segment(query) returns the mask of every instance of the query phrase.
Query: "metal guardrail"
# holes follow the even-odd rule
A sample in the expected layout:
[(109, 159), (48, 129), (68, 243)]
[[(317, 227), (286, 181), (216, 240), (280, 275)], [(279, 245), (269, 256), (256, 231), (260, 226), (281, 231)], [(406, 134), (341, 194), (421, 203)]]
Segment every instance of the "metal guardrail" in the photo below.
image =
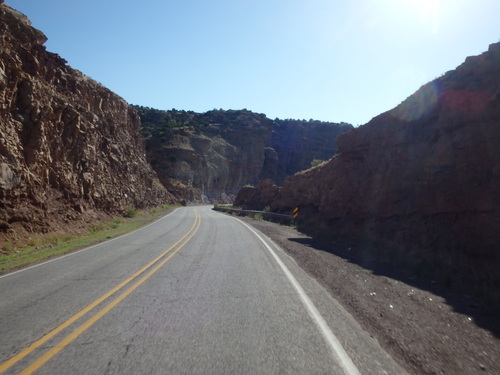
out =
[(269, 217), (285, 219), (293, 219), (292, 215), (281, 214), (277, 213), (264, 211), (248, 210), (243, 210), (225, 207), (218, 206), (214, 206), (213, 210), (222, 212), (233, 213), (250, 216), (258, 214), (260, 214), (266, 217)]

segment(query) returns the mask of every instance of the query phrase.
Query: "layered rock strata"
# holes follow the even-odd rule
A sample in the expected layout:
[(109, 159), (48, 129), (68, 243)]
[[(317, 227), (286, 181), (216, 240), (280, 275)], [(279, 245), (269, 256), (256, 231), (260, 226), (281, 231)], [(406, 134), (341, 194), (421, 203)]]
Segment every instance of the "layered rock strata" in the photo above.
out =
[(174, 199), (159, 182), (154, 172), (146, 161), (144, 141), (140, 133), (140, 119), (135, 110), (116, 94), (67, 65), (65, 60), (53, 53), (47, 52), (43, 44), (46, 40), (45, 35), (32, 27), (28, 19), (22, 14), (4, 4), (0, 4), (0, 229), (4, 235), (20, 229), (30, 232), (37, 231), (48, 231), (64, 223), (104, 213), (119, 213), (129, 205), (138, 208), (151, 206)]
[(174, 188), (177, 195), (184, 198), (198, 200), (202, 199), (221, 202), (232, 202), (236, 193), (245, 185), (256, 185), (260, 179), (272, 179), (279, 184), (288, 176), (311, 165), (314, 160), (325, 160), (331, 158), (337, 150), (336, 139), (338, 135), (353, 128), (348, 124), (324, 123), (319, 121), (271, 120), (264, 115), (245, 110), (214, 110), (202, 114), (183, 111), (161, 111), (138, 107), (147, 141), (147, 150), (148, 158), (161, 180), (167, 187), (173, 179), (181, 184)]

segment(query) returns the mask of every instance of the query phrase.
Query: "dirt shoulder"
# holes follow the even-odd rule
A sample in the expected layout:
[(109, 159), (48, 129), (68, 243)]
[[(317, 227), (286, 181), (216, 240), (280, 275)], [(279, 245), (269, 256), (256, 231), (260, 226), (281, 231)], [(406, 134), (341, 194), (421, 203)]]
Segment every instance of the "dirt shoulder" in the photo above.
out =
[(500, 316), (490, 313), (471, 298), (451, 293), (432, 280), (419, 280), (403, 276), (388, 266), (371, 260), (368, 249), (357, 248), (345, 242), (341, 243), (321, 244), (292, 228), (268, 222), (242, 218), (269, 237), (295, 259), (299, 266), (324, 286), (338, 302), (342, 304), (363, 327), (405, 368), (412, 374), (500, 374)]

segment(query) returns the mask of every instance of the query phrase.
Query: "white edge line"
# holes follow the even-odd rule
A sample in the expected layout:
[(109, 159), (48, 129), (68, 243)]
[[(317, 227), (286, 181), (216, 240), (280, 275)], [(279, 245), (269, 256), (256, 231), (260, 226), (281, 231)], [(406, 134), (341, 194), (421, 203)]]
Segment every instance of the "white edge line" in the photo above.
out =
[(143, 227), (137, 229), (133, 231), (108, 240), (73, 252), (68, 253), (46, 261), (24, 268), (2, 275), (0, 275), (0, 279), (20, 273), (34, 268), (39, 267), (44, 265), (67, 257), (72, 256), (77, 254), (111, 242), (127, 236), (146, 228), (159, 222), (172, 214), (180, 208), (178, 207), (173, 211), (162, 217)]
[[(290, 271), (264, 239), (251, 227), (239, 219), (233, 218), (249, 229), (261, 241), (271, 254), (278, 264), (290, 282), (296, 290), (301, 300), (305, 306), (310, 316), (316, 324), (332, 350), (339, 364), (347, 375), (360, 375), (359, 371), (343, 347), (313, 303), (299, 283)], [(279, 246), (273, 243), (279, 250)]]

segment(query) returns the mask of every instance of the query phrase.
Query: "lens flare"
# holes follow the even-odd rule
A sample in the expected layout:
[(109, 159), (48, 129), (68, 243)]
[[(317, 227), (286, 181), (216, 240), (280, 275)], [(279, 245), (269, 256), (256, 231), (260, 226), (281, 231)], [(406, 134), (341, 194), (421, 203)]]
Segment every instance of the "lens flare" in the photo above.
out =
[(409, 121), (414, 121), (419, 119), (430, 113), (438, 104), (440, 92), (439, 83), (436, 80), (423, 86), (414, 94), (408, 98), (397, 107), (394, 109), (395, 116), (402, 120)]

